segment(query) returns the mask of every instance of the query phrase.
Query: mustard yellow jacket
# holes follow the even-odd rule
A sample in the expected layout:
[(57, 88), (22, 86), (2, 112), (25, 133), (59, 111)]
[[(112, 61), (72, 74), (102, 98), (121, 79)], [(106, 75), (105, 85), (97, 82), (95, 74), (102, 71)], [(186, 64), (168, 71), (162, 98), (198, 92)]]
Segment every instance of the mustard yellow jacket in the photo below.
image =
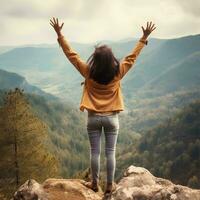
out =
[(119, 75), (115, 77), (109, 84), (105, 85), (100, 84), (89, 78), (89, 68), (88, 64), (81, 59), (77, 52), (72, 49), (69, 44), (66, 40), (64, 36), (58, 36), (57, 40), (64, 53), (69, 60), (75, 67), (85, 79), (82, 96), (80, 104), (80, 110), (82, 111), (86, 110), (96, 112), (108, 112), (115, 111), (119, 112), (124, 110), (124, 105), (123, 98), (120, 81), (133, 65), (135, 63), (136, 59), (144, 46), (148, 42), (140, 39), (137, 43), (135, 47), (130, 54), (125, 57), (120, 63)]

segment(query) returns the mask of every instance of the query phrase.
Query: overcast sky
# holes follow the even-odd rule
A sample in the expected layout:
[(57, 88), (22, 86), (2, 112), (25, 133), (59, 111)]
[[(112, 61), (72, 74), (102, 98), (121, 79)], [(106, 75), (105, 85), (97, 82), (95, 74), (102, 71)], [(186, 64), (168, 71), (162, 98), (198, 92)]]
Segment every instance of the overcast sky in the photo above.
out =
[(49, 19), (53, 17), (58, 17), (62, 23), (64, 21), (63, 33), (68, 40), (87, 43), (88, 42), (94, 42), (98, 40), (118, 40), (131, 37), (140, 37), (142, 33), (141, 29), (141, 25), (145, 25), (147, 20), (155, 22), (157, 29), (153, 32), (151, 37), (162, 38), (171, 38), (200, 33), (200, 0), (116, 0), (34, 0), (0, 0), (0, 45), (21, 45), (28, 44), (51, 43), (56, 43), (56, 35), (52, 27), (49, 23)]

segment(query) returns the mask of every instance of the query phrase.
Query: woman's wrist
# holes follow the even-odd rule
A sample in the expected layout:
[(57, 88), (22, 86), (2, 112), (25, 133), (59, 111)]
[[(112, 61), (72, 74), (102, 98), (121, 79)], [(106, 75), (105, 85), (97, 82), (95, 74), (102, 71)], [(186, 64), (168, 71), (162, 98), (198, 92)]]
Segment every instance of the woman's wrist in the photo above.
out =
[(147, 45), (148, 44), (147, 37), (146, 36), (142, 36), (139, 41)]
[(57, 35), (58, 37), (62, 37), (63, 36), (61, 32), (57, 32)]
[(141, 40), (147, 40), (148, 36), (143, 35), (141, 38)]

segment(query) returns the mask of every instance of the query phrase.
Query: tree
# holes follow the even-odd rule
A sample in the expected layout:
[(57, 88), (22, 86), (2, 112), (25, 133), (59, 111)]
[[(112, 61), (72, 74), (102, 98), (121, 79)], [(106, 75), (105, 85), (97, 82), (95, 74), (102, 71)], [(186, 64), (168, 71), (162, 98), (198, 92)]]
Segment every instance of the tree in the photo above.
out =
[(188, 184), (187, 185), (192, 188), (198, 189), (200, 185), (197, 177), (196, 176), (192, 176), (188, 181)]
[(50, 141), (48, 138), (48, 129), (47, 125), (42, 122), (34, 113), (31, 107), (27, 101), (24, 94), (22, 90), (17, 88), (13, 91), (9, 91), (6, 95), (3, 106), (0, 110), (0, 151), (1, 155), (0, 162), (0, 188), (2, 188), (2, 193), (7, 195), (9, 197), (16, 188), (27, 180), (31, 178), (36, 179), (39, 181), (44, 181), (48, 177), (57, 176), (59, 171), (58, 168), (58, 162), (51, 152), (48, 151), (48, 147), (50, 147)]

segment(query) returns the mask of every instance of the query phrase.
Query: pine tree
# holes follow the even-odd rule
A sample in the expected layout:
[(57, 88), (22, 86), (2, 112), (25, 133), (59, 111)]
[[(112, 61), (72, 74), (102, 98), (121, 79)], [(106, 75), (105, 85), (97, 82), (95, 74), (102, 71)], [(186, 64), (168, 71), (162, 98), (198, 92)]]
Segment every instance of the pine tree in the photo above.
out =
[(22, 90), (17, 88), (13, 91), (9, 91), (6, 95), (4, 102), (4, 106), (0, 110), (0, 179), (0, 187), (2, 190), (0, 193), (6, 194), (8, 197), (22, 184), (28, 179), (33, 178), (40, 182), (44, 180), (49, 177), (54, 177), (58, 175), (58, 162), (51, 152), (48, 150), (50, 147), (50, 142), (48, 138), (48, 129), (47, 125), (42, 122), (36, 115), (29, 104), (25, 97)]

